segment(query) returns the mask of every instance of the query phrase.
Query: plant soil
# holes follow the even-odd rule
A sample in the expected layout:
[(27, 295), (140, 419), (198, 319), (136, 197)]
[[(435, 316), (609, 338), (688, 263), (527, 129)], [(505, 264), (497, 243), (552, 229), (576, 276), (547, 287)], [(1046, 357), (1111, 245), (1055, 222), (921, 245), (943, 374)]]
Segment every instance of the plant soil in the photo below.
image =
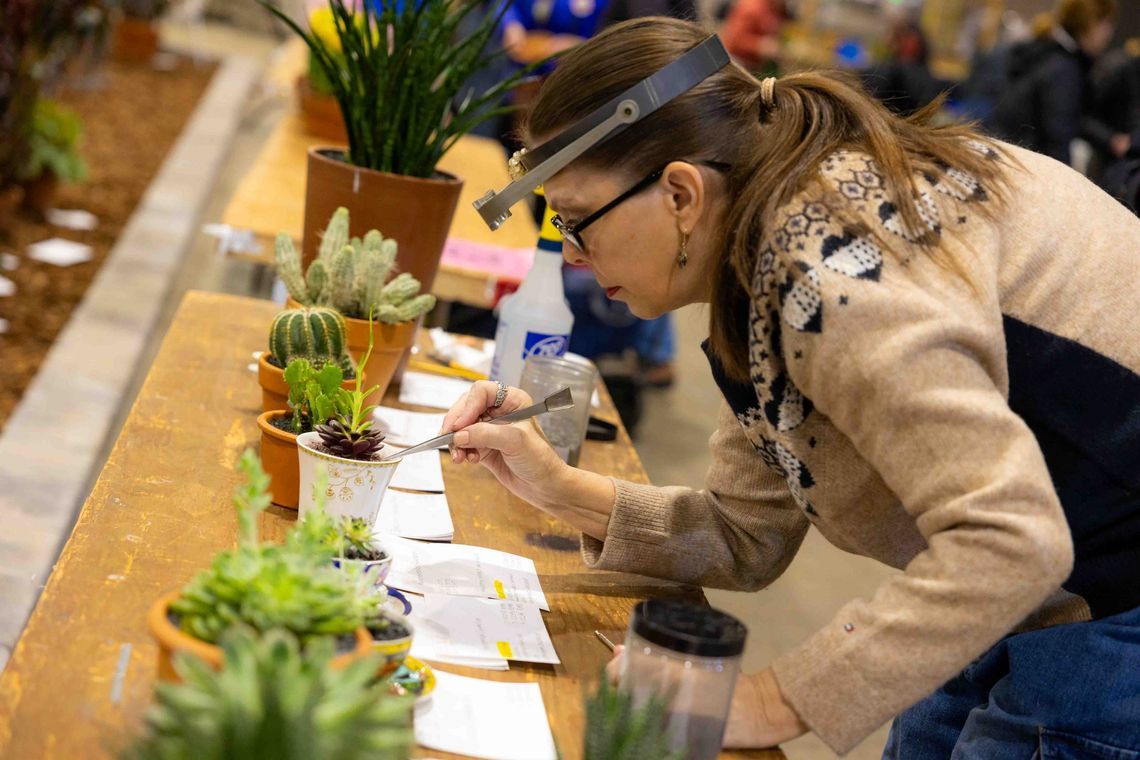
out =
[(361, 459), (345, 457), (329, 448), (319, 441), (315, 441), (309, 446), (314, 450), (324, 454), (342, 459), (348, 459), (351, 461), (366, 461), (379, 462), (384, 460), (386, 455), (382, 449), (374, 453), (367, 459)]
[(383, 618), (388, 624), (382, 628), (369, 626), (369, 630), (372, 634), (374, 639), (384, 641), (395, 640), (409, 636), (411, 632), (403, 623), (388, 617)]
[[(294, 433), (292, 426), (292, 415), (283, 417), (269, 418), (269, 424), (275, 428), (290, 434)], [(308, 424), (308, 418), (302, 418), (302, 428), (298, 435), (312, 431), (311, 425)]]
[[(84, 135), (80, 150), (90, 167), (90, 178), (86, 184), (61, 186), (55, 202), (56, 207), (85, 209), (98, 216), (99, 226), (93, 231), (67, 230), (34, 220), (23, 214), (15, 215), (6, 233), (0, 229), (0, 251), (20, 256), (17, 269), (0, 273), (16, 283), (15, 295), (0, 299), (0, 317), (9, 321), (8, 332), (0, 337), (0, 424), (2, 428), (109, 251), (209, 83), (216, 65), (200, 66), (181, 58), (174, 70), (158, 72), (148, 66), (108, 62), (103, 68), (105, 86), (95, 90), (63, 90), (55, 94), (61, 102), (75, 109), (84, 121)], [(25, 257), (28, 244), (57, 236), (89, 245), (94, 249), (92, 261), (61, 268)]]
[(379, 549), (365, 553), (361, 553), (350, 547), (344, 553), (344, 558), (347, 560), (370, 562), (382, 561), (388, 557), (387, 553)]

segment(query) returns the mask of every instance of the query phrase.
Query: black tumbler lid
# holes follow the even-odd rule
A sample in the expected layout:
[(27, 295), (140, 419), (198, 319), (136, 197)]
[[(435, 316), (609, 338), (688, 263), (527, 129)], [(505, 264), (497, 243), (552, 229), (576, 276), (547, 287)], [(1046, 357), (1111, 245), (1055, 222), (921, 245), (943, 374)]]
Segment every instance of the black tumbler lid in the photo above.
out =
[(631, 624), (632, 630), (641, 637), (652, 643), (676, 652), (708, 657), (732, 657), (742, 654), (748, 630), (739, 620), (728, 614), (710, 607), (688, 602), (664, 600), (649, 600), (640, 602), (635, 606)]

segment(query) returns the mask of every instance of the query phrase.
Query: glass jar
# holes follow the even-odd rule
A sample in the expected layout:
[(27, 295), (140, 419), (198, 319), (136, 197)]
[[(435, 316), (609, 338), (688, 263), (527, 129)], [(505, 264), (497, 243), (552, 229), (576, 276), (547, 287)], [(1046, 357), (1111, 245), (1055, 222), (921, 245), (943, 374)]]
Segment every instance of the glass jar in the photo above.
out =
[(562, 460), (573, 466), (577, 466), (588, 426), (592, 397), (597, 380), (597, 374), (592, 365), (581, 358), (565, 357), (531, 356), (526, 359), (519, 386), (537, 401), (564, 388), (570, 388), (573, 404), (571, 408), (545, 414), (537, 418), (538, 424)]
[(672, 750), (682, 750), (688, 760), (713, 760), (719, 754), (747, 632), (746, 627), (734, 617), (709, 607), (687, 602), (652, 600), (640, 602), (635, 606), (627, 635), (620, 680), (621, 688), (632, 693), (635, 706), (641, 706), (655, 696), (667, 705)]

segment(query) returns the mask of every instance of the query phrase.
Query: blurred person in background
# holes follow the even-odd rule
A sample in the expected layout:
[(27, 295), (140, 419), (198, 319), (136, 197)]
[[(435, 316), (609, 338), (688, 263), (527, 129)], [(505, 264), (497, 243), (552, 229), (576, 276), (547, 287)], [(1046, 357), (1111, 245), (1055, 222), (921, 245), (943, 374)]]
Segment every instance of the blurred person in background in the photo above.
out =
[(1112, 132), (1105, 150), (1094, 155), (1094, 171), (1089, 174), (1111, 193), (1135, 211), (1138, 207), (1135, 188), (1128, 190), (1133, 181), (1140, 173), (1140, 37), (1127, 40), (1124, 46), (1106, 55), (1094, 75), (1095, 107), (1096, 115)]
[(1078, 137), (1083, 137), (1097, 150), (1106, 150), (1113, 135), (1110, 129), (1094, 117), (1092, 104), (1093, 94), (1089, 76), (1093, 63), (1105, 52), (1112, 38), (1117, 10), (1116, 0), (1058, 0), (1053, 13), (1041, 15), (1034, 23), (1035, 39), (1011, 49), (1005, 88), (986, 126), (997, 136), (1068, 164), (1072, 163), (1070, 145)]
[(909, 115), (928, 105), (943, 91), (950, 87), (949, 83), (938, 80), (928, 68), (929, 52), (927, 38), (916, 20), (907, 15), (892, 14), (889, 33), (886, 45), (886, 59), (861, 72), (863, 83), (870, 93), (899, 115)]
[(786, 0), (737, 0), (728, 11), (720, 36), (729, 54), (748, 70), (759, 74), (776, 72), (781, 48), (780, 31), (789, 14)]

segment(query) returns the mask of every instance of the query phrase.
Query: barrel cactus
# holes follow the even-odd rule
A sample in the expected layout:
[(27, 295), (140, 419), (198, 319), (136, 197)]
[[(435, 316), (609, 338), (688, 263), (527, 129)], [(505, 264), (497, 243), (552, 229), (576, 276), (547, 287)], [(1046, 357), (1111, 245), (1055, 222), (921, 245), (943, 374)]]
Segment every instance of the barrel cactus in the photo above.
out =
[(278, 272), (290, 295), (302, 305), (330, 307), (351, 318), (367, 319), (369, 314), (379, 321), (393, 323), (415, 319), (434, 308), (435, 296), (419, 293), (421, 286), (418, 280), (405, 272), (390, 279), (395, 268), (397, 245), (395, 240), (385, 239), (378, 230), (370, 230), (361, 238), (349, 237), (349, 212), (342, 207), (337, 209), (322, 236), (318, 256), (310, 265), (306, 273), (302, 271), (301, 257), (290, 237), (285, 232), (278, 235), (275, 249)]
[(272, 322), (269, 340), (269, 351), (275, 362), (284, 369), (293, 359), (304, 358), (317, 367), (330, 363), (346, 368), (351, 362), (347, 355), (345, 337), (346, 326), (343, 316), (332, 308), (317, 307), (285, 310), (279, 313)]

